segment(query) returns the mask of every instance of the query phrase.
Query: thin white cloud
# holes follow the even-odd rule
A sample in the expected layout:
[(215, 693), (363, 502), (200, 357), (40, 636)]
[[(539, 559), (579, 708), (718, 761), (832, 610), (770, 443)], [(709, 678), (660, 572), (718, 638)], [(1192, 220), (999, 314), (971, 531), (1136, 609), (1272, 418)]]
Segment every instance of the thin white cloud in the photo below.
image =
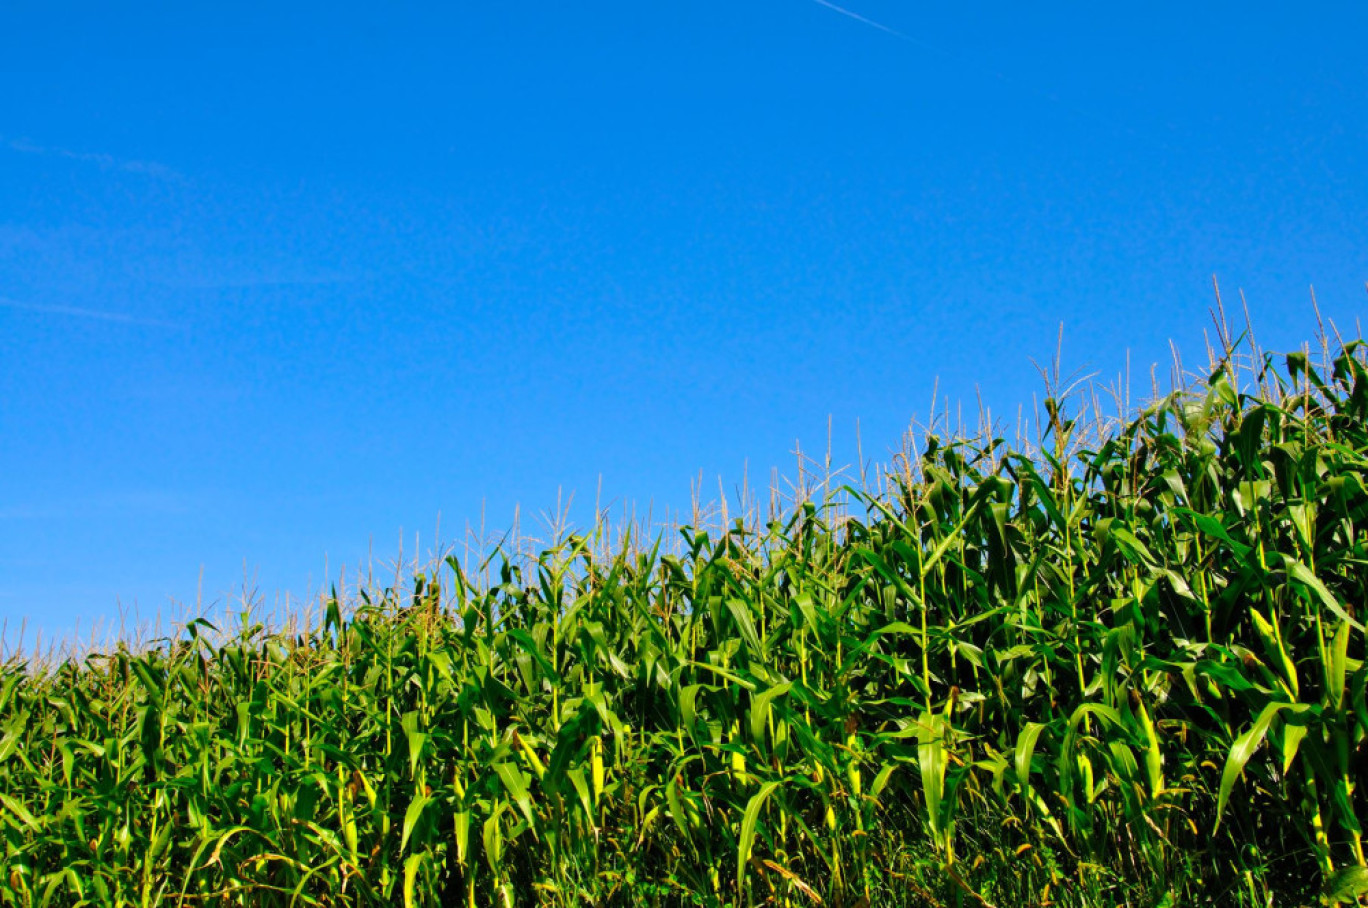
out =
[(102, 169), (137, 174), (164, 180), (180, 181), (185, 178), (172, 168), (158, 162), (133, 159), (124, 159), (103, 153), (78, 151), (60, 147), (40, 145), (24, 138), (0, 139), (6, 148), (16, 153), (63, 158), (69, 160), (96, 165)]
[(0, 522), (17, 521), (72, 520), (97, 511), (112, 511), (124, 514), (178, 515), (191, 512), (199, 497), (193, 493), (163, 490), (125, 490), (97, 494), (89, 497), (64, 499), (60, 501), (22, 502), (0, 506)]
[(211, 274), (191, 279), (175, 278), (160, 279), (153, 282), (169, 288), (187, 290), (221, 290), (267, 288), (321, 287), (353, 283), (358, 279), (353, 276), (342, 272), (292, 273), (279, 274), (268, 271), (258, 274), (230, 272), (221, 277), (216, 277)]
[(29, 303), (0, 297), (0, 307), (29, 312), (127, 324), (161, 327), (176, 327), (172, 323), (124, 313), (104, 311), (64, 305), (41, 304)]
[(41, 520), (55, 519), (74, 515), (66, 511), (48, 506), (19, 505), (0, 507), (0, 521)]

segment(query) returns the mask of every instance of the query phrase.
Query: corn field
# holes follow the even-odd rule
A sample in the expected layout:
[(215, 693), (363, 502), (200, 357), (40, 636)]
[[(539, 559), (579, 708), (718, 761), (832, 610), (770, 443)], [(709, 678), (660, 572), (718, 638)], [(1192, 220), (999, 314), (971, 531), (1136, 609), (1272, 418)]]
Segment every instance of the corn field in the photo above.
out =
[(0, 668), (0, 904), (8, 906), (354, 905), (457, 906), (1037, 906), (1355, 904), (1368, 887), (1361, 816), (1368, 817), (1368, 672), (1363, 621), (1368, 584), (1368, 368), (1357, 340), (1315, 356), (1218, 356), (1204, 379), (1101, 426), (1068, 414), (1069, 398), (1048, 398), (1039, 442), (1028, 449), (992, 436), (929, 436), (875, 488), (833, 488), (765, 523), (744, 520), (606, 547), (601, 530), (563, 536), (529, 559), (494, 553), (483, 566), (454, 558), (391, 587), (328, 597), (314, 622), (286, 629), (192, 621), (174, 638), (40, 665), (18, 653)]

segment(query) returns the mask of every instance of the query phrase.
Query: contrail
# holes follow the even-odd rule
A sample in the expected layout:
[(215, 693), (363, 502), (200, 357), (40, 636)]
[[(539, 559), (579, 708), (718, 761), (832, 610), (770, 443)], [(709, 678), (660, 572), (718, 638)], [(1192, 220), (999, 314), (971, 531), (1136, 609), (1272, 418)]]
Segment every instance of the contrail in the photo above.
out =
[(812, 0), (816, 4), (897, 38), (915, 45), (953, 63), (982, 71), (1002, 81), (1009, 83), (1013, 81), (1005, 74), (985, 66), (967, 57), (953, 53), (926, 41), (874, 20), (827, 0)]
[(990, 76), (1004, 84), (1051, 103), (1095, 127), (1114, 134), (1121, 134), (1131, 139), (1143, 141), (1152, 147), (1167, 150), (1167, 144), (1085, 109), (1066, 102), (1056, 95), (1030, 85), (963, 55), (948, 51), (827, 0), (811, 0), (816, 4), (901, 40), (906, 41), (934, 54), (951, 63), (969, 69), (974, 69)]
[(813, 2), (860, 22), (890, 34), (906, 40), (914, 40), (909, 36), (897, 30), (865, 17), (852, 11), (825, 0), (813, 0)]
[(27, 303), (0, 297), (0, 307), (37, 313), (59, 315), (129, 324), (133, 324), (160, 327), (176, 327), (170, 323), (122, 313), (102, 311), (70, 306)]
[(953, 55), (934, 45), (836, 4), (826, 0), (813, 0), (814, 3), (838, 13), (862, 24), (869, 26), (899, 39), (908, 42), (937, 55), (952, 62), (957, 59)]

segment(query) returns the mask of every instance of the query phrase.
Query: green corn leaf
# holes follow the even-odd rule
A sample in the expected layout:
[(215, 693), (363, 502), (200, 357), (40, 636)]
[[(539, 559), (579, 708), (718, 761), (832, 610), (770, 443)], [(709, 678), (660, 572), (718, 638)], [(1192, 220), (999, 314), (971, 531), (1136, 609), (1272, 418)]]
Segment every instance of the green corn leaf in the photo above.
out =
[(1344, 699), (1348, 669), (1348, 650), (1350, 639), (1350, 626), (1342, 621), (1338, 626), (1330, 648), (1330, 658), (1327, 668), (1326, 688), (1328, 695), (1328, 705), (1333, 709), (1340, 709)]
[(681, 724), (684, 730), (692, 735), (697, 722), (697, 698), (700, 691), (706, 686), (702, 684), (692, 684), (686, 686), (681, 690), (679, 699)]
[(514, 765), (510, 763), (498, 763), (494, 768), (504, 787), (517, 804), (530, 826), (535, 824), (531, 804), (530, 794), (523, 773)]
[(1219, 788), (1215, 829), (1219, 829), (1227, 802), (1235, 784), (1249, 760), (1264, 740), (1272, 722), (1281, 711), (1303, 712), (1309, 709), (1308, 705), (1285, 702), (1274, 702), (1266, 705), (1250, 728), (1233, 743), (1227, 756)]
[(21, 803), (9, 795), (0, 793), (0, 803), (21, 823), (30, 830), (36, 832), (40, 831), (40, 825), (32, 813)]
[(482, 837), (486, 860), (492, 872), (498, 877), (503, 857), (503, 848), (504, 842), (501, 824), (501, 816), (508, 806), (505, 802), (500, 801), (483, 825), (483, 833)]
[(756, 684), (722, 667), (703, 662), (692, 661), (688, 663), (692, 667), (705, 670), (718, 675), (731, 682), (751, 692), (755, 692)]
[(1284, 565), (1290, 577), (1310, 590), (1321, 603), (1340, 619), (1362, 633), (1365, 629), (1362, 624), (1350, 616), (1343, 606), (1311, 569), (1290, 554), (1283, 554)]
[(1368, 867), (1354, 865), (1340, 869), (1328, 877), (1322, 889), (1325, 900), (1332, 905), (1347, 902), (1358, 903), (1360, 896), (1368, 894)]
[(688, 821), (688, 815), (685, 810), (679, 793), (677, 780), (673, 778), (666, 784), (666, 796), (670, 811), (671, 817), (686, 842), (691, 839)]
[(738, 843), (737, 860), (737, 892), (744, 891), (745, 868), (751, 856), (759, 816), (765, 802), (780, 785), (782, 780), (773, 780), (766, 783), (750, 798), (743, 816)]
[(1145, 736), (1145, 754), (1146, 774), (1151, 797), (1158, 798), (1164, 788), (1162, 770), (1164, 759), (1156, 728), (1142, 700), (1136, 704), (1135, 710)]
[(889, 763), (880, 769), (871, 783), (866, 795), (876, 803), (885, 788), (886, 788), (893, 774), (898, 768), (898, 764), (894, 763)]
[(809, 631), (815, 635), (820, 634), (820, 628), (813, 596), (807, 592), (795, 594), (794, 601), (798, 606)]
[(433, 798), (429, 795), (420, 793), (413, 798), (405, 812), (402, 829), (400, 847), (400, 854), (404, 853), (413, 830), (419, 822), (426, 807), (432, 802)]
[(585, 816), (591, 826), (595, 825), (595, 813), (589, 783), (582, 768), (568, 769), (566, 774), (574, 788)]
[(1110, 536), (1130, 561), (1150, 566), (1155, 563), (1155, 557), (1133, 532), (1119, 525), (1114, 523), (1108, 526)]
[(750, 729), (753, 740), (759, 742), (763, 741), (767, 721), (773, 701), (787, 693), (792, 687), (792, 682), (786, 682), (770, 688), (757, 696), (752, 703), (750, 713)]
[(457, 850), (457, 859), (462, 866), (466, 865), (468, 855), (471, 814), (469, 810), (461, 810), (454, 813), (453, 821)]
[(415, 886), (418, 872), (425, 857), (425, 853), (416, 853), (405, 859), (403, 874), (403, 896), (405, 908), (413, 908), (416, 903), (415, 896)]
[(0, 764), (2, 764), (15, 753), (21, 740), (18, 729), (12, 729), (5, 734), (4, 739), (0, 739)]
[(759, 637), (752, 618), (749, 604), (739, 599), (730, 598), (726, 600), (726, 608), (732, 616), (743, 639), (753, 656), (762, 660), (766, 658), (766, 650), (763, 643)]
[(1283, 645), (1281, 632), (1258, 609), (1250, 608), (1250, 615), (1270, 660), (1277, 664), (1282, 673), (1282, 678), (1291, 696), (1296, 699), (1300, 691), (1295, 666)]
[(1043, 724), (1035, 722), (1028, 722), (1019, 733), (1014, 752), (1014, 763), (1018, 784), (1021, 790), (1025, 791), (1028, 787), (1032, 758), (1040, 736), (1045, 729)]
[(1198, 512), (1185, 507), (1174, 507), (1171, 512), (1187, 519), (1200, 531), (1223, 542), (1240, 558), (1244, 558), (1252, 550), (1250, 546), (1232, 538), (1224, 525), (1217, 517), (1207, 514)]
[(138, 659), (131, 662), (131, 667), (142, 683), (143, 688), (153, 705), (160, 709), (163, 701), (163, 684), (155, 677), (152, 669), (144, 659)]
[(939, 840), (944, 831), (941, 821), (947, 766), (947, 757), (944, 738), (945, 730), (945, 719), (927, 711), (919, 724), (919, 743), (917, 749), (921, 784), (927, 810), (929, 827), (934, 838)]

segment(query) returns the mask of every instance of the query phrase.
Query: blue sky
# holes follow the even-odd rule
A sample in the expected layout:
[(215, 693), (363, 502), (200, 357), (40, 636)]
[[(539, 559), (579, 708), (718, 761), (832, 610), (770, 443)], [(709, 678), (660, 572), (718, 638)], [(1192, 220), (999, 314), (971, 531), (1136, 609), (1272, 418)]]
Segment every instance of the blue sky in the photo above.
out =
[(197, 596), (221, 604), (248, 580), (266, 597), (306, 593), (343, 565), (395, 557), (399, 538), (455, 537), (483, 512), (489, 528), (554, 508), (559, 493), (660, 512), (688, 505), (692, 479), (762, 482), (775, 464), (790, 472), (795, 441), (822, 450), (830, 418), (839, 453), (849, 458), (858, 418), (866, 456), (884, 458), (934, 391), (1011, 416), (1040, 389), (1032, 359), (1048, 360), (1063, 322), (1065, 367), (1109, 374), (1168, 361), (1170, 339), (1196, 361), (1217, 275), (1230, 296), (1243, 287), (1264, 346), (1301, 345), (1313, 328), (1309, 284), (1326, 315), (1351, 326), (1368, 300), (1368, 10), (1362, 4), (932, 5), (877, 0), (696, 3), (302, 4), (7, 4), (0, 14), (0, 464), (0, 618), (61, 633), (135, 605), (144, 617)]

